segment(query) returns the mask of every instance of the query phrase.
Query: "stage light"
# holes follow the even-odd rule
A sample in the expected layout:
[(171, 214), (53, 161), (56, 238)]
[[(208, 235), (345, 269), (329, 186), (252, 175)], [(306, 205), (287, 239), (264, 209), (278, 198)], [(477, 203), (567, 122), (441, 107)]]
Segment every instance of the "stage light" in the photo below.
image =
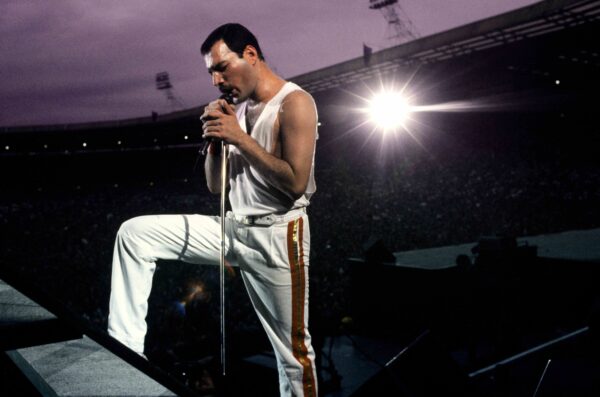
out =
[(437, 121), (427, 115), (430, 113), (467, 112), (487, 111), (500, 108), (503, 104), (495, 103), (492, 98), (479, 98), (475, 100), (453, 100), (442, 102), (432, 102), (431, 96), (435, 97), (440, 95), (432, 92), (431, 87), (436, 86), (435, 82), (415, 79), (419, 69), (417, 68), (410, 72), (405, 73), (401, 81), (380, 75), (378, 81), (365, 82), (346, 92), (355, 105), (347, 108), (357, 115), (353, 122), (343, 135), (350, 134), (357, 130), (363, 137), (364, 141), (359, 150), (367, 146), (373, 141), (379, 144), (381, 159), (385, 158), (385, 153), (392, 153), (395, 147), (413, 141), (427, 151), (426, 142), (428, 132), (433, 130)]
[(411, 112), (411, 107), (408, 100), (401, 92), (395, 91), (382, 91), (370, 100), (368, 109), (371, 120), (385, 131), (396, 130), (401, 127), (405, 129), (405, 124)]

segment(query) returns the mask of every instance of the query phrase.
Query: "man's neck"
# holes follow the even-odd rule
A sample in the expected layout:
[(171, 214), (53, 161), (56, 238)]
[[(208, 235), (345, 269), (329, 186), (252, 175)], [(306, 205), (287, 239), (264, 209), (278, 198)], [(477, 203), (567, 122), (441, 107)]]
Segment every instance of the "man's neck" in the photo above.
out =
[(264, 63), (262, 66), (263, 69), (260, 74), (254, 94), (248, 99), (250, 100), (249, 104), (253, 104), (257, 105), (261, 103), (266, 103), (276, 95), (286, 82), (286, 81), (277, 75)]

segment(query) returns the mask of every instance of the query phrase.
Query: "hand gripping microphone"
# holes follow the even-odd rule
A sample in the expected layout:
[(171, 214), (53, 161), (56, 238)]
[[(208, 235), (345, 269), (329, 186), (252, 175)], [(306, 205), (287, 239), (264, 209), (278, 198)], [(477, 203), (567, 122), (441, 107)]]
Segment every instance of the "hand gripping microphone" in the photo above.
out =
[[(234, 104), (234, 100), (233, 95), (229, 92), (230, 93), (225, 93), (220, 96), (219, 99), (225, 99), (225, 101), (229, 104)], [(214, 140), (210, 138), (206, 138), (202, 149), (201, 152), (202, 155), (206, 155), (209, 145)]]

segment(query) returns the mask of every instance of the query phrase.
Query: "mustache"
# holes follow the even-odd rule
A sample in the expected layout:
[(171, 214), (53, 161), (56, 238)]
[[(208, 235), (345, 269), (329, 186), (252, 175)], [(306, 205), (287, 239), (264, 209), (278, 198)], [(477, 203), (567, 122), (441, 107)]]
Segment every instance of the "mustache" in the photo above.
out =
[(233, 87), (230, 87), (223, 86), (219, 87), (219, 90), (223, 95), (232, 93), (233, 89)]

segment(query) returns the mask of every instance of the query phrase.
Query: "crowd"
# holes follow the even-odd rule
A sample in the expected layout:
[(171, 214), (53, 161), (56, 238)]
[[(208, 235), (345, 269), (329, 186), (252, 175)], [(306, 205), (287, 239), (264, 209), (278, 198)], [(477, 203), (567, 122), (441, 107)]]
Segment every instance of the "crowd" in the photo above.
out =
[[(529, 146), (512, 149), (437, 143), (435, 151), (416, 144), (408, 144), (394, 156), (380, 157), (381, 146), (357, 148), (356, 142), (322, 139), (316, 161), (317, 191), (309, 208), (312, 238), (311, 269), (311, 322), (319, 332), (335, 332), (348, 312), (348, 257), (362, 255), (365, 242), (370, 238), (380, 238), (392, 252), (477, 241), (483, 235), (523, 236), (600, 226), (600, 166), (589, 158), (579, 158), (575, 152), (565, 156), (560, 145), (537, 152)], [(37, 191), (26, 194), (16, 192), (0, 197), (0, 265), (16, 269), (22, 276), (62, 301), (102, 330), (106, 328), (110, 287), (111, 260), (115, 235), (121, 223), (134, 216), (157, 213), (218, 213), (218, 198), (208, 193), (200, 177), (174, 174), (149, 184), (113, 185), (88, 183), (67, 191)], [(213, 354), (218, 327), (218, 276), (217, 269), (174, 262), (159, 262), (150, 300), (148, 354), (177, 361), (189, 345), (197, 346), (199, 356)], [(228, 275), (228, 326), (233, 335), (250, 335), (257, 338), (256, 346), (267, 346), (238, 275)], [(208, 317), (205, 323), (181, 323), (177, 330), (165, 331), (164, 324), (175, 324), (182, 315), (177, 305), (186, 294), (186, 284), (191, 280), (199, 280), (208, 290), (202, 299), (188, 305), (185, 314), (193, 318)], [(247, 344), (240, 343), (237, 348), (241, 353)]]

